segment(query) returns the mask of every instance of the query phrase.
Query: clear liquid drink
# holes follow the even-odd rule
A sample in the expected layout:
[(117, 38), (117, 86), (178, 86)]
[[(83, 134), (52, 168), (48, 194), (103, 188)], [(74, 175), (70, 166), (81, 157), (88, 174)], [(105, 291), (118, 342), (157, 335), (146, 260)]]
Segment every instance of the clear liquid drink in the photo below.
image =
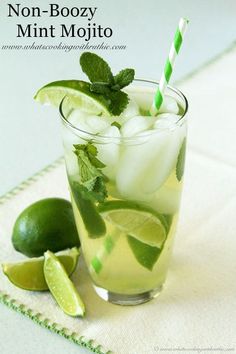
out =
[[(136, 304), (144, 302), (159, 294), (165, 281), (171, 253), (178, 216), (182, 186), (186, 136), (186, 121), (187, 101), (183, 94), (177, 90), (169, 87), (166, 92), (166, 98), (157, 117), (150, 117), (149, 111), (157, 85), (154, 81), (137, 80), (126, 91), (131, 99), (128, 108), (118, 117), (95, 116), (66, 105), (60, 104), (66, 164), (74, 214), (81, 242), (84, 258), (97, 293), (106, 300), (120, 304)], [(81, 176), (84, 166), (78, 159), (75, 146), (85, 149), (96, 148), (98, 162), (107, 194), (104, 200), (94, 199), (87, 194), (81, 183)]]

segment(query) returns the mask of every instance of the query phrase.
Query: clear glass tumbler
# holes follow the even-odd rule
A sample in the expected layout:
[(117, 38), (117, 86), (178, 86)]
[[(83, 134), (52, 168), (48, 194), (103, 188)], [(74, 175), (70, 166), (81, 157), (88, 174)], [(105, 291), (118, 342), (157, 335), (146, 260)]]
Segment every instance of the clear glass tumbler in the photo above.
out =
[[(126, 119), (119, 117), (107, 117), (117, 123), (106, 128), (102, 126), (103, 122), (98, 121), (99, 117), (87, 115), (87, 123), (84, 119), (84, 113), (70, 105), (66, 97), (62, 102), (60, 108), (60, 113), (62, 120), (62, 131), (66, 165), (74, 214), (81, 242), (82, 251), (95, 289), (99, 296), (108, 301), (124, 305), (135, 305), (149, 300), (159, 294), (165, 281), (177, 222), (182, 186), (186, 137), (186, 115), (188, 104), (184, 95), (177, 89), (168, 86), (166, 93), (169, 104), (164, 109), (163, 113), (155, 123), (152, 117), (144, 117), (152, 127), (137, 131), (135, 126), (128, 127), (132, 132), (126, 136), (121, 135), (118, 122)], [(74, 147), (79, 144), (85, 146), (89, 144), (97, 148), (97, 157), (105, 166), (101, 169), (107, 193), (105, 201), (94, 200), (86, 191), (81, 184), (81, 171), (83, 167), (79, 162)], [(126, 91), (138, 102), (141, 112), (146, 115), (158, 86), (157, 82), (145, 80), (135, 80), (134, 84)], [(179, 111), (173, 114), (173, 107)], [(99, 124), (100, 132), (95, 131)], [(86, 128), (89, 122), (91, 129)]]

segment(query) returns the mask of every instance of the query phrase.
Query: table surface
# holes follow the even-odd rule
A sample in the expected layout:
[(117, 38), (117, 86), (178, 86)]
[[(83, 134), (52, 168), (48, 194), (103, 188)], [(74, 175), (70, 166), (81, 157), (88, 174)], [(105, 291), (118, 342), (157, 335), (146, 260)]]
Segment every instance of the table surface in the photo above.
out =
[[(45, 82), (64, 77), (73, 76), (79, 71), (76, 67), (77, 54), (60, 53), (55, 64), (55, 53), (49, 53), (45, 58), (41, 52), (37, 57), (34, 53), (21, 54), (6, 52), (0, 52), (1, 63), (0, 72), (1, 79), (0, 90), (0, 95), (2, 102), (2, 108), (0, 139), (0, 160), (1, 174), (0, 195), (4, 193), (54, 160), (62, 153), (59, 135), (60, 128), (54, 111), (49, 108), (40, 107), (31, 102), (32, 93)], [(159, 77), (164, 59), (169, 46), (169, 39), (173, 30), (173, 26), (184, 8), (186, 14), (191, 20), (191, 27), (187, 36), (183, 55), (179, 61), (174, 79), (181, 79), (187, 74), (196, 69), (226, 49), (235, 40), (234, 33), (235, 20), (234, 16), (236, 8), (234, 0), (228, 2), (227, 10), (224, 1), (198, 1), (195, 5), (186, 0), (181, 2), (181, 12), (179, 7), (180, 1), (169, 2), (162, 8), (157, 22), (155, 15), (150, 11), (156, 2), (151, 0), (149, 6), (142, 6), (137, 13), (130, 21), (125, 22), (121, 32), (120, 41), (129, 45), (124, 59), (121, 53), (112, 53), (110, 60), (116, 70), (120, 69), (119, 62), (137, 67), (138, 74), (144, 73), (146, 77)], [(88, 350), (81, 349), (57, 335), (39, 327), (29, 320), (3, 306), (0, 306), (0, 348), (1, 354), (23, 354), (59, 353), (88, 353)], [(126, 37), (127, 28), (134, 30), (140, 26), (139, 21), (150, 21), (150, 31), (157, 33), (157, 42), (162, 54), (156, 53), (153, 47), (153, 56), (140, 56), (151, 43), (145, 39), (150, 33), (143, 31), (139, 32), (140, 42), (144, 47), (141, 52), (137, 44), (133, 44), (131, 36)], [(110, 19), (104, 21), (113, 23), (117, 30), (122, 16), (122, 6), (117, 10), (116, 17), (112, 14)], [(2, 28), (9, 25), (3, 20), (0, 24), (0, 40), (3, 44)], [(28, 81), (27, 86), (21, 89), (21, 83), (26, 77)], [(134, 2), (130, 1), (127, 12), (134, 6)], [(126, 1), (120, 0), (120, 4), (125, 6)], [(105, 7), (105, 1), (101, 1), (101, 7)], [(13, 88), (13, 77), (17, 78)], [(157, 72), (154, 68), (160, 68)], [(34, 80), (30, 79), (33, 74)], [(2, 6), (7, 2), (3, 1)]]

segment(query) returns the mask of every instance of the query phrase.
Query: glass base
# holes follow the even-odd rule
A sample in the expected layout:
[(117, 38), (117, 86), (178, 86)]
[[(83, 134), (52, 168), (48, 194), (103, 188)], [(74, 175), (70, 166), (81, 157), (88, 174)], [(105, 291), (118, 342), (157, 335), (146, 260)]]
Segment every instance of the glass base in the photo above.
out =
[(94, 288), (99, 297), (108, 302), (110, 302), (114, 304), (123, 305), (138, 305), (149, 301), (158, 296), (161, 292), (163, 287), (162, 285), (159, 287), (155, 289), (139, 294), (127, 295), (129, 294), (120, 294), (111, 292), (103, 288), (93, 285)]

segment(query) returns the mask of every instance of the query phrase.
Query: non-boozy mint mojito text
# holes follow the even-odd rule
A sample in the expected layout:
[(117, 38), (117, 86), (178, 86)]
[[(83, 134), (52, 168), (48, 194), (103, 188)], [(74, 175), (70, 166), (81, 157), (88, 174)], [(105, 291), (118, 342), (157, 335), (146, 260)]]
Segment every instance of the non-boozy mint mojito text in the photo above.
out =
[[(104, 27), (100, 24), (95, 23), (95, 18), (98, 11), (98, 7), (63, 7), (55, 3), (48, 4), (48, 7), (30, 6), (32, 7), (23, 6), (19, 3), (14, 4), (7, 4), (7, 17), (11, 18), (15, 17), (20, 18), (30, 18), (35, 20), (34, 23), (22, 24), (20, 23), (16, 24), (16, 37), (19, 38), (23, 37), (30, 38), (46, 38), (48, 37), (53, 38), (57, 37), (72, 38), (82, 38), (86, 41), (88, 41), (92, 38), (110, 38), (113, 34), (113, 29), (110, 27)], [(39, 25), (36, 21), (37, 18), (41, 18), (46, 16), (52, 18), (70, 18), (76, 20), (77, 23), (65, 24), (60, 24), (56, 26), (50, 23), (47, 27)], [(81, 26), (78, 22), (78, 18), (81, 22), (86, 20), (86, 25)]]

